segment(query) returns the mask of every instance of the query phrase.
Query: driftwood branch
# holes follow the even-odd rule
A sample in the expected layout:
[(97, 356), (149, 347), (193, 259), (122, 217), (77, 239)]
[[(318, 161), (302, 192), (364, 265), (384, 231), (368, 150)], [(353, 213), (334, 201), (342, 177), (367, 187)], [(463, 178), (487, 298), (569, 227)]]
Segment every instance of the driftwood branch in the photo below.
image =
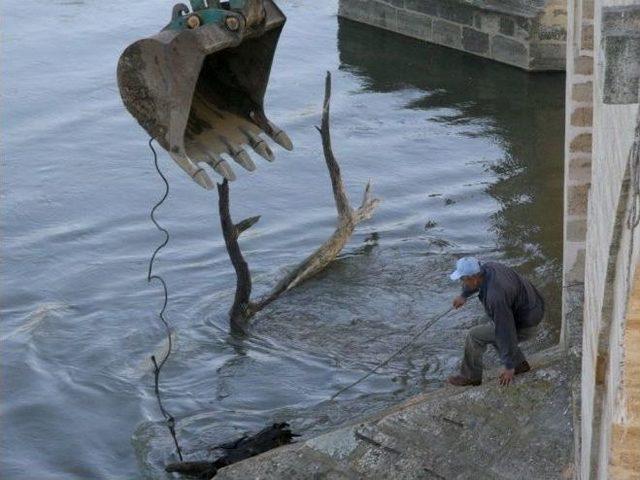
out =
[(253, 217), (234, 225), (230, 218), (229, 207), (229, 192), (226, 180), (218, 186), (221, 223), (228, 252), (236, 272), (237, 279), (235, 300), (230, 315), (232, 323), (241, 326), (243, 322), (275, 300), (283, 293), (293, 288), (318, 273), (330, 264), (341, 251), (349, 239), (358, 223), (370, 218), (379, 200), (372, 197), (370, 182), (366, 185), (361, 205), (356, 209), (352, 208), (345, 190), (339, 166), (332, 149), (330, 127), (331, 74), (327, 71), (321, 126), (318, 130), (321, 136), (325, 160), (329, 173), (338, 216), (338, 224), (333, 234), (317, 249), (277, 283), (270, 293), (255, 302), (250, 302), (251, 286), (251, 279), (248, 266), (242, 255), (237, 239), (240, 233), (258, 221), (259, 217)]
[(259, 220), (259, 216), (249, 218), (240, 222), (236, 225), (232, 223), (229, 207), (229, 190), (228, 181), (225, 179), (222, 183), (217, 185), (219, 200), (219, 212), (225, 245), (233, 266), (236, 273), (236, 291), (233, 305), (229, 313), (230, 317), (231, 323), (237, 327), (242, 327), (243, 320), (249, 317), (249, 309), (252, 286), (251, 274), (248, 265), (243, 256), (238, 242), (238, 238), (240, 234), (249, 228)]
[(234, 441), (214, 447), (214, 449), (224, 453), (214, 461), (192, 461), (172, 463), (166, 466), (165, 471), (171, 473), (177, 473), (203, 480), (209, 480), (216, 475), (219, 469), (265, 452), (277, 447), (291, 443), (293, 438), (300, 436), (292, 433), (287, 423), (276, 423), (251, 436), (246, 435)]

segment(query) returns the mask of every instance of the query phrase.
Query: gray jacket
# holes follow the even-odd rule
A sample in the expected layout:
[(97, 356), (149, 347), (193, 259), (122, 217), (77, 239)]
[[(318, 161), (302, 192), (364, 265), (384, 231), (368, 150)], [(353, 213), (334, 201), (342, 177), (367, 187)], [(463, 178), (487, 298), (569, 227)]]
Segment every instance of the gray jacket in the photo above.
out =
[(495, 330), (496, 344), (502, 361), (506, 368), (510, 369), (515, 367), (513, 359), (518, 343), (517, 330), (532, 327), (540, 323), (545, 310), (544, 299), (537, 289), (525, 278), (509, 267), (496, 262), (488, 262), (480, 265), (484, 279), (480, 288), (474, 291), (463, 289), (462, 296), (466, 298), (477, 292), (487, 314), (495, 324)]

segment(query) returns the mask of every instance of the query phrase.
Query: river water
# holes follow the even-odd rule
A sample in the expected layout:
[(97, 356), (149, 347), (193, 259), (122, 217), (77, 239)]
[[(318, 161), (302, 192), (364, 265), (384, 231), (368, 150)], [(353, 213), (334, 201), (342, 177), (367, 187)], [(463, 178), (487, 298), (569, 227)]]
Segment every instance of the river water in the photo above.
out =
[[(390, 405), (420, 391), (438, 387), (457, 365), (466, 330), (482, 317), (477, 301), (438, 323), (412, 349), (375, 376), (330, 403), (326, 398), (400, 347), (423, 322), (447, 308), (459, 288), (446, 277), (457, 257), (472, 254), (513, 264), (540, 286), (550, 306), (544, 329), (528, 351), (557, 342), (560, 297), (564, 75), (532, 74), (336, 18), (337, 2), (280, 1), (288, 18), (275, 60), (267, 98), (267, 113), (289, 133), (296, 146), (292, 154), (277, 148), (275, 164), (260, 161), (257, 173), (243, 174), (230, 186), (234, 219), (262, 214), (261, 221), (242, 237), (241, 244), (252, 269), (257, 293), (265, 292), (287, 268), (293, 266), (332, 233), (336, 215), (318, 133), (325, 70), (333, 73), (332, 121), (334, 148), (355, 205), (368, 178), (382, 202), (371, 221), (359, 226), (340, 258), (325, 272), (286, 295), (256, 316), (248, 338), (230, 336), (226, 313), (232, 300), (235, 279), (221, 239), (215, 192), (200, 190), (163, 152), (160, 160), (172, 191), (157, 216), (173, 237), (155, 265), (168, 281), (170, 296), (167, 316), (174, 332), (175, 351), (162, 373), (162, 388), (166, 405), (178, 420), (178, 435), (188, 458), (207, 458), (209, 447), (275, 421), (288, 420), (296, 432), (311, 435)], [(157, 31), (168, 19), (172, 3), (152, 1), (25, 0), (18, 6), (3, 5), (2, 86), (2, 297), (1, 302), (2, 426), (1, 477), (15, 479), (164, 478), (162, 463), (174, 459), (172, 444), (154, 401), (151, 354), (161, 355), (167, 341), (156, 315), (162, 301), (160, 288), (146, 283), (147, 261), (162, 238), (147, 216), (164, 189), (154, 170), (145, 133), (122, 107), (115, 81), (116, 62), (126, 44)]]

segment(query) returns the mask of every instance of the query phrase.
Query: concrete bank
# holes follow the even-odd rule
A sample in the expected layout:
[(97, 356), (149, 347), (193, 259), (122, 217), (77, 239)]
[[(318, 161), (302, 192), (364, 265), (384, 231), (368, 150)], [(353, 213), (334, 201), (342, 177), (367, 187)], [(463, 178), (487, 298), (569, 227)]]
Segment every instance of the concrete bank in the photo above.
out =
[(566, 0), (340, 0), (339, 16), (433, 43), (453, 48), (532, 71), (565, 70), (566, 23), (567, 19)]
[(498, 387), (494, 373), (482, 386), (464, 388), (448, 387), (416, 397), (379, 415), (296, 444), (279, 448), (221, 470), (215, 480), (262, 479), (381, 479), (385, 478), (404, 479), (549, 479), (574, 478), (573, 417), (568, 379), (572, 368), (560, 354), (560, 349), (552, 349), (531, 358), (534, 370), (517, 378), (516, 384), (506, 388)]

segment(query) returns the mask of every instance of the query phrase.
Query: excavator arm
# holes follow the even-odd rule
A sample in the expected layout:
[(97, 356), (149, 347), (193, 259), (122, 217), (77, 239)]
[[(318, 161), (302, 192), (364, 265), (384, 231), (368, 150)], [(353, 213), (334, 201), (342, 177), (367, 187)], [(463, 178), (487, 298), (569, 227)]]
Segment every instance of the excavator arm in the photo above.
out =
[(268, 119), (264, 111), (264, 98), (277, 43), (286, 18), (272, 0), (191, 0), (191, 10), (183, 3), (174, 6), (169, 24), (154, 36), (136, 41), (125, 50), (119, 59), (117, 75), (120, 93), (126, 107), (141, 125), (199, 185), (209, 189), (214, 185), (203, 166), (208, 165), (224, 179), (235, 180), (231, 160), (251, 172), (256, 169), (250, 150), (269, 161), (273, 161), (274, 156), (265, 136), (289, 151), (293, 146), (287, 134)]

